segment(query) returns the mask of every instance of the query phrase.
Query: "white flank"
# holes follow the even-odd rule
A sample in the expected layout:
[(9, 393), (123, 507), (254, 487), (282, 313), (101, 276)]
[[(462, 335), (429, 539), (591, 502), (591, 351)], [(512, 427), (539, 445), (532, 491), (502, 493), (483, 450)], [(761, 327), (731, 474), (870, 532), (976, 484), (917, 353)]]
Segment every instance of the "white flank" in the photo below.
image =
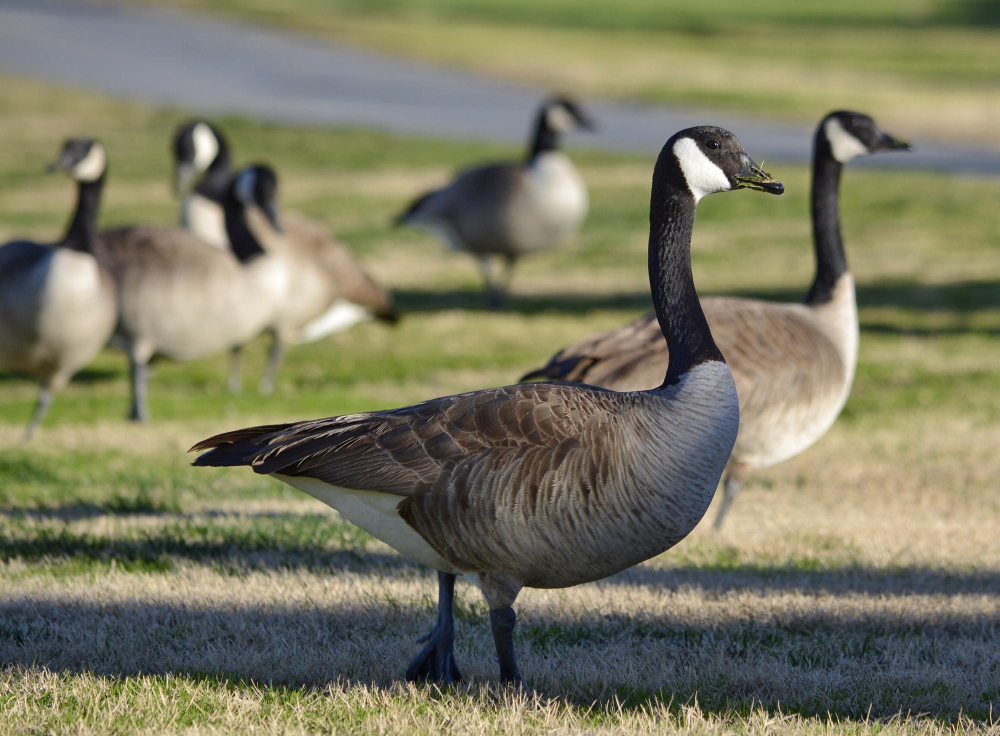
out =
[(72, 175), (75, 180), (82, 182), (92, 182), (97, 180), (104, 174), (106, 167), (106, 156), (104, 148), (100, 143), (94, 142), (85, 158), (76, 164), (72, 170)]
[(194, 152), (194, 157), (192, 164), (196, 171), (203, 172), (209, 167), (219, 151), (219, 144), (212, 130), (204, 123), (199, 123), (194, 126), (192, 133)]
[(857, 157), (868, 153), (868, 147), (845, 129), (837, 118), (830, 117), (824, 125), (824, 133), (831, 147), (832, 154), (839, 163), (846, 163)]
[(322, 314), (305, 325), (300, 331), (296, 343), (301, 344), (312, 342), (341, 331), (372, 318), (371, 312), (363, 307), (343, 299), (338, 299)]
[(706, 195), (731, 189), (730, 181), (722, 169), (708, 158), (693, 139), (685, 137), (676, 141), (673, 147), (673, 151), (679, 163), (690, 191), (697, 202)]
[(400, 516), (396, 508), (404, 497), (393, 494), (370, 491), (360, 491), (341, 488), (312, 478), (274, 474), (273, 477), (302, 491), (333, 508), (349, 521), (391, 547), (404, 556), (438, 570), (449, 572), (458, 572), (443, 558), (411, 527)]

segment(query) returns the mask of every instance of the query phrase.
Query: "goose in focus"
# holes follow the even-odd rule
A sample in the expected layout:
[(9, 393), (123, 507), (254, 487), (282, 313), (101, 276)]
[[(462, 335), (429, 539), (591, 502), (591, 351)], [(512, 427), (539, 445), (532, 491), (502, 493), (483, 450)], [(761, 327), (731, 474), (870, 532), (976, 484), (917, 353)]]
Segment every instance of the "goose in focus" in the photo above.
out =
[(407, 678), (461, 679), (454, 657), (453, 589), (457, 574), (466, 575), (480, 588), (490, 608), (490, 618), (502, 680), (521, 681), (513, 649), (514, 601), (522, 587), (557, 588), (598, 580), (664, 552), (684, 538), (705, 514), (736, 437), (740, 412), (733, 379), (704, 318), (691, 275), (690, 243), (697, 201), (709, 193), (745, 188), (780, 194), (783, 186), (756, 167), (733, 134), (716, 127), (697, 127), (678, 132), (664, 146), (654, 168), (650, 209), (649, 270), (654, 306), (672, 357), (659, 386), (647, 391), (620, 393), (591, 386), (563, 383), (522, 384), (445, 397), (399, 409), (232, 431), (198, 443), (192, 451), (209, 450), (194, 461), (199, 466), (250, 466), (256, 473), (269, 474), (319, 499), (402, 554), (439, 571), (439, 615), (423, 649), (407, 669)]
[[(480, 261), (489, 305), (496, 309), (503, 305), (517, 259), (531, 253), (556, 247), (578, 231), (587, 213), (588, 197), (586, 186), (570, 159), (560, 150), (561, 136), (577, 128), (592, 129), (594, 125), (577, 104), (563, 97), (552, 97), (544, 102), (538, 112), (526, 161), (522, 163), (500, 163), (463, 171), (447, 186), (422, 195), (397, 217), (396, 224), (421, 226), (436, 234), (453, 249), (468, 252)], [(505, 261), (505, 272), (501, 281), (493, 275), (494, 257)]]
[[(223, 200), (224, 220), (231, 251), (212, 247), (181, 228), (134, 226), (102, 231), (95, 241), (95, 254), (116, 280), (120, 313), (114, 341), (126, 351), (131, 363), (132, 397), (131, 420), (146, 421), (149, 415), (147, 402), (148, 364), (155, 355), (178, 361), (189, 361), (234, 348), (261, 333), (289, 293), (289, 278), (283, 261), (269, 255), (260, 242), (275, 228), (280, 229), (275, 201), (276, 177), (269, 168), (255, 165), (232, 177)], [(259, 208), (271, 222), (264, 234), (257, 233), (246, 214), (250, 208)]]
[(0, 247), (0, 366), (40, 380), (41, 389), (35, 410), (26, 430), (26, 439), (31, 439), (42, 421), (56, 393), (63, 389), (73, 375), (91, 361), (108, 342), (115, 325), (116, 315), (115, 291), (111, 278), (99, 265), (92, 252), (98, 210), (106, 172), (106, 153), (101, 143), (88, 139), (71, 139), (65, 143), (57, 160), (49, 169), (64, 171), (77, 182), (78, 196), (76, 208), (63, 239), (50, 245), (26, 241), (13, 241)]
[[(838, 190), (843, 165), (858, 156), (876, 151), (911, 150), (909, 144), (882, 131), (868, 115), (840, 110), (825, 116), (816, 131), (813, 158), (812, 213), (816, 275), (803, 304), (791, 304), (739, 298), (707, 297), (702, 303), (713, 333), (732, 370), (740, 397), (741, 429), (725, 475), (722, 498), (714, 524), (719, 529), (732, 502), (751, 472), (782, 462), (802, 452), (816, 442), (835, 421), (847, 399), (855, 371), (859, 334), (854, 282), (847, 265), (841, 234), (838, 207)], [(594, 335), (558, 352), (545, 367), (527, 374), (521, 380), (542, 379), (580, 382), (622, 391), (645, 389), (655, 385), (668, 362), (668, 346), (661, 340), (655, 315), (648, 314), (623, 327)]]
[[(289, 346), (315, 341), (372, 318), (394, 324), (398, 318), (391, 294), (376, 283), (347, 248), (335, 240), (320, 225), (294, 213), (282, 212), (283, 235), (270, 240), (268, 254), (284, 261), (292, 291), (265, 328), (272, 338), (268, 365), (259, 390), (266, 394), (272, 392), (282, 359)], [(206, 121), (194, 120), (181, 127), (174, 138), (175, 189), (182, 198), (181, 225), (199, 238), (219, 248), (229, 248), (222, 207), (232, 176), (229, 144), (216, 127)], [(239, 345), (233, 351), (230, 373), (230, 388), (238, 392), (240, 383)], [(246, 214), (256, 232), (263, 233), (269, 226), (259, 212), (251, 211)]]

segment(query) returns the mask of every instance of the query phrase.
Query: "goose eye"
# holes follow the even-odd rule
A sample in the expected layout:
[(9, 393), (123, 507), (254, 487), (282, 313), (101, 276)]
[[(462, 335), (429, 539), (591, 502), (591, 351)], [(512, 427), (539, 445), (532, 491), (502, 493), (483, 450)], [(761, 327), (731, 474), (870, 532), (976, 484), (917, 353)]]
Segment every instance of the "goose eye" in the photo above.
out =
[(714, 150), (718, 150), (721, 146), (720, 141), (712, 139), (708, 141), (706, 145), (710, 149)]

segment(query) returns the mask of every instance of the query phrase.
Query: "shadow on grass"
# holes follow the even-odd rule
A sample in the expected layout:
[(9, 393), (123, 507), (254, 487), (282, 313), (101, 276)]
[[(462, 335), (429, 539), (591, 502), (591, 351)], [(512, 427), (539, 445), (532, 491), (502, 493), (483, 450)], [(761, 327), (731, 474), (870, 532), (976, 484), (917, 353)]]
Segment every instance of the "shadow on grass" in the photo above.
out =
[[(918, 712), (946, 722), (965, 717), (985, 721), (999, 704), (995, 669), (996, 623), (981, 613), (951, 614), (944, 623), (931, 608), (909, 610), (895, 618), (860, 613), (786, 610), (766, 621), (751, 614), (713, 624), (693, 623), (678, 615), (537, 615), (527, 605), (515, 633), (527, 685), (582, 709), (617, 698), (625, 711), (697, 701), (701, 710), (730, 716), (762, 707), (775, 713), (879, 719)], [(270, 687), (320, 688), (331, 683), (385, 686), (401, 679), (408, 660), (419, 650), (414, 635), (434, 617), (430, 602), (405, 607), (376, 598), (366, 604), (291, 607), (272, 603), (211, 606), (168, 602), (59, 599), (48, 595), (11, 598), (0, 602), (0, 664), (109, 676), (176, 675), (217, 680), (223, 685), (265, 683)], [(491, 654), (474, 658), (467, 653), (471, 638), (483, 654), (492, 649), (485, 616), (460, 610), (456, 655), (467, 676), (490, 683), (497, 676)]]

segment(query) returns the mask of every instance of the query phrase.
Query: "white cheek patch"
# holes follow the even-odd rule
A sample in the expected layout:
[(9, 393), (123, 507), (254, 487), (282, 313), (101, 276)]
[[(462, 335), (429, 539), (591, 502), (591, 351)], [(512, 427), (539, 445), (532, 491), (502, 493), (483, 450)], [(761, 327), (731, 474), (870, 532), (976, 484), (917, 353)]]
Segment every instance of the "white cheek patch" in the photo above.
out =
[(83, 182), (92, 182), (97, 180), (104, 174), (106, 167), (106, 154), (102, 144), (94, 142), (87, 155), (78, 163), (73, 168), (71, 173), (75, 180)]
[(693, 195), (696, 202), (706, 195), (731, 189), (731, 183), (722, 169), (708, 158), (693, 139), (685, 137), (676, 141), (673, 147), (673, 151), (679, 163), (689, 189)]
[(549, 128), (558, 133), (564, 133), (568, 132), (576, 127), (575, 120), (569, 111), (562, 105), (557, 105), (550, 108), (546, 114), (546, 121)]
[(868, 153), (868, 147), (845, 129), (837, 118), (829, 118), (824, 125), (824, 133), (830, 145), (833, 157), (840, 163), (846, 163), (857, 157)]
[(215, 158), (219, 150), (219, 144), (212, 130), (204, 123), (198, 123), (193, 127), (192, 134), (194, 151), (193, 168), (199, 172), (205, 171)]
[(251, 205), (255, 202), (254, 191), (256, 186), (257, 172), (253, 169), (247, 169), (240, 174), (235, 185), (234, 192), (237, 200), (246, 205)]

